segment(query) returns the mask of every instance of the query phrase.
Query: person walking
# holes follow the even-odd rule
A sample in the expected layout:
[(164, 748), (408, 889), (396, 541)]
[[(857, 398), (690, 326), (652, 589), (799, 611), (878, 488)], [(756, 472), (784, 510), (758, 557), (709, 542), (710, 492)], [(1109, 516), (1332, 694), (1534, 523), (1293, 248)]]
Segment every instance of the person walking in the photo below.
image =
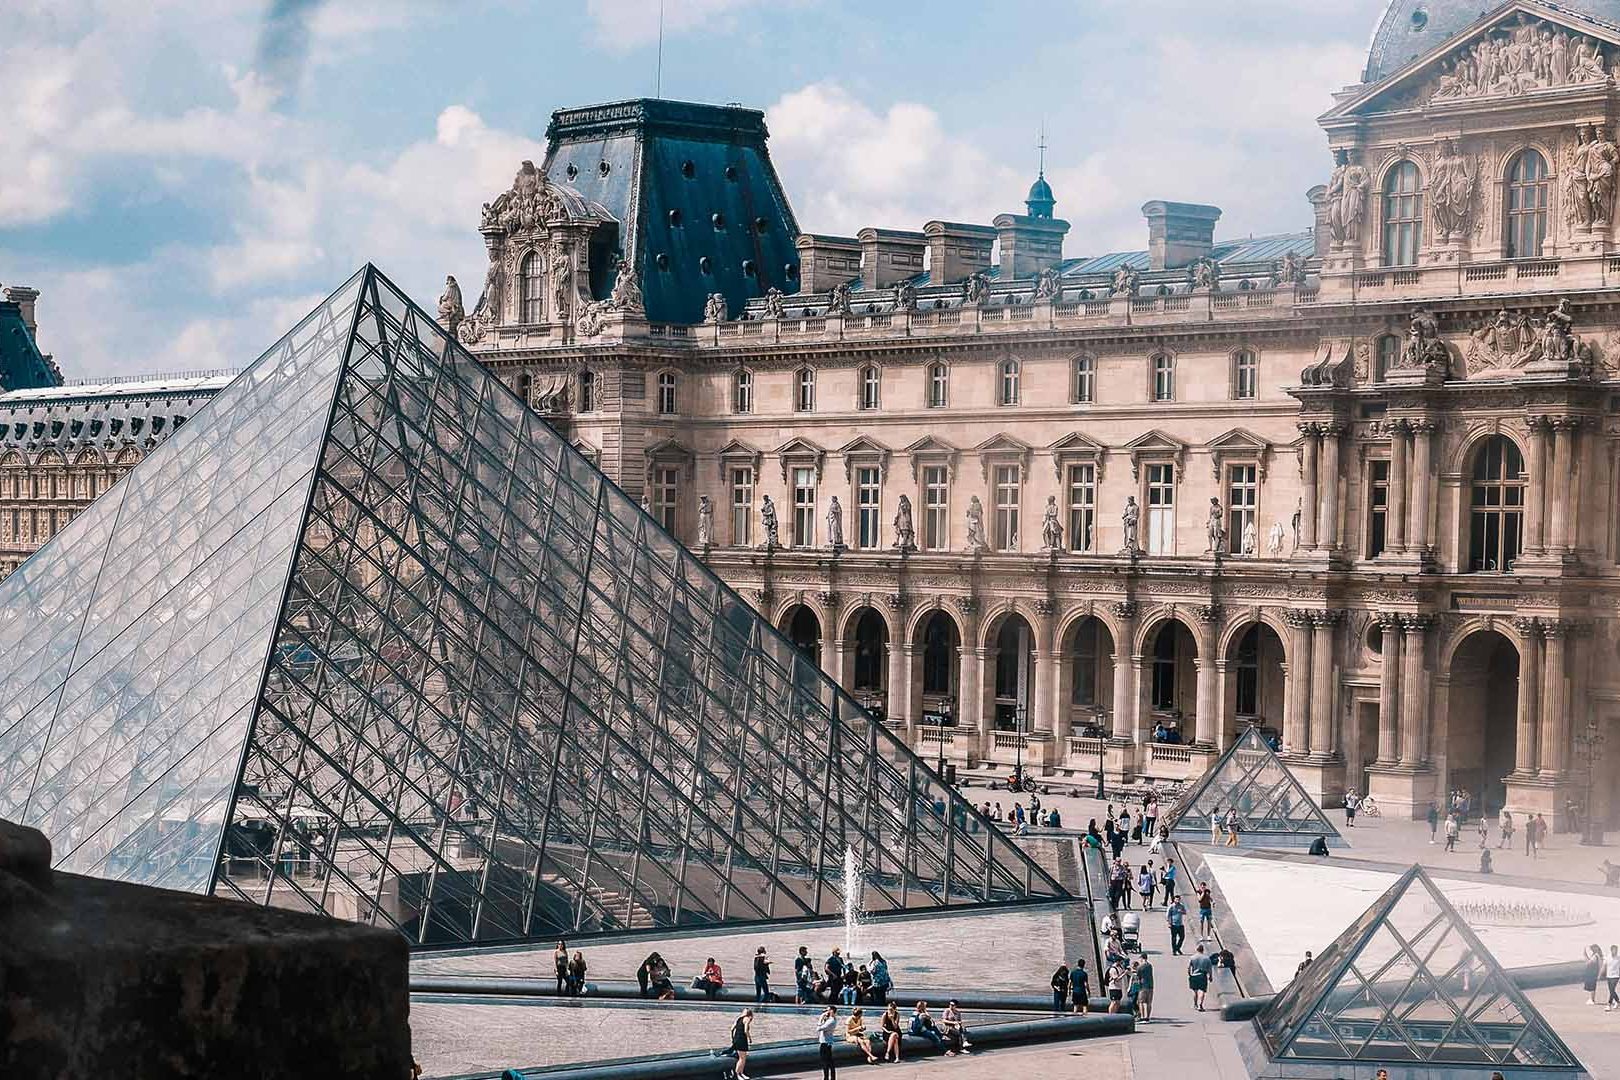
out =
[(1449, 853), (1454, 851), (1460, 834), (1460, 826), (1456, 814), (1452, 813), (1447, 816), (1445, 828), (1445, 840), (1444, 851)]
[(1612, 1011), (1620, 1007), (1620, 994), (1617, 994), (1617, 986), (1620, 986), (1620, 946), (1611, 945), (1604, 972), (1608, 991), (1606, 1007), (1606, 1011)]
[(1525, 852), (1526, 856), (1533, 856), (1536, 837), (1535, 814), (1526, 814), (1524, 824)]
[(1136, 1015), (1139, 1022), (1144, 1023), (1151, 1022), (1154, 985), (1154, 970), (1149, 959), (1144, 955), (1136, 964), (1134, 970), (1134, 978), (1136, 985)]
[(1185, 939), (1185, 918), (1188, 910), (1179, 897), (1173, 897), (1167, 908), (1167, 920), (1172, 950), (1172, 955), (1182, 955), (1182, 945)]
[(1142, 898), (1142, 906), (1144, 911), (1151, 910), (1156, 886), (1156, 879), (1151, 858), (1141, 869), (1137, 876), (1137, 890)]
[(1109, 965), (1105, 973), (1103, 982), (1105, 993), (1109, 1003), (1107, 1011), (1112, 1014), (1121, 1012), (1124, 993), (1128, 978), (1128, 973), (1122, 960), (1116, 958)]
[(1209, 817), (1210, 837), (1211, 846), (1220, 845), (1223, 829), (1224, 816), (1218, 803), (1212, 810)]
[(1168, 860), (1160, 876), (1160, 882), (1163, 893), (1164, 902), (1167, 906), (1178, 894), (1176, 889), (1178, 873), (1174, 860)]
[(885, 1050), (884, 1060), (888, 1062), (897, 1062), (901, 1060), (901, 1026), (897, 1003), (888, 1002), (881, 1020), (881, 1028)]
[(1486, 815), (1482, 813), (1478, 820), (1477, 828), (1479, 843), (1479, 850), (1484, 851), (1488, 846), (1488, 823)]
[(760, 946), (756, 951), (753, 961), (754, 984), (757, 1003), (767, 1003), (770, 997), (769, 980), (771, 963), (768, 957), (766, 947)]
[(1205, 1011), (1204, 1003), (1213, 964), (1213, 960), (1205, 951), (1204, 945), (1200, 944), (1188, 964), (1188, 979), (1195, 1011)]
[(823, 1011), (817, 1025), (818, 1050), (822, 1069), (822, 1080), (836, 1080), (836, 1069), (833, 1052), (833, 1033), (837, 1024), (837, 1008), (829, 1004)]
[(570, 960), (570, 954), (565, 940), (558, 940), (554, 955), (554, 960), (556, 979), (556, 992), (557, 996), (563, 996), (566, 992), (568, 977), (568, 968)]
[(1346, 790), (1343, 801), (1347, 827), (1354, 827), (1356, 814), (1360, 804), (1358, 796), (1353, 790)]
[(1199, 941), (1206, 941), (1211, 940), (1214, 934), (1213, 919), (1213, 900), (1211, 888), (1206, 882), (1199, 882), (1197, 897), (1199, 916)]
[(1499, 840), (1497, 848), (1501, 849), (1511, 847), (1514, 828), (1514, 819), (1512, 814), (1505, 806), (1500, 813), (1498, 822), (1499, 828)]
[(1052, 975), (1051, 982), (1051, 987), (1053, 995), (1053, 1011), (1059, 1013), (1065, 1012), (1069, 998), (1070, 980), (1070, 972), (1067, 964), (1061, 964)]
[(751, 1027), (754, 1016), (753, 1008), (745, 1008), (734, 1022), (731, 1032), (730, 1051), (738, 1057), (734, 1071), (735, 1080), (750, 1080), (745, 1071), (751, 1039)]
[(1225, 847), (1237, 847), (1239, 843), (1240, 821), (1237, 809), (1234, 805), (1228, 809), (1225, 821), (1226, 835)]
[(1597, 1006), (1596, 994), (1597, 986), (1605, 966), (1601, 947), (1595, 943), (1588, 946), (1584, 954), (1583, 987), (1588, 993), (1587, 1004)]
[(1535, 834), (1534, 855), (1537, 859), (1541, 850), (1545, 845), (1550, 830), (1545, 818), (1539, 811), (1534, 817), (1535, 825)]
[(800, 946), (794, 960), (795, 1004), (807, 1004), (812, 1002), (814, 975), (813, 962), (808, 955), (808, 947)]
[(1075, 965), (1070, 973), (1070, 986), (1074, 1013), (1083, 1015), (1089, 1013), (1089, 998), (1090, 994), (1089, 975), (1084, 957), (1076, 960)]
[(1156, 794), (1149, 793), (1144, 799), (1142, 828), (1144, 837), (1157, 836), (1157, 824), (1159, 813), (1159, 802)]
[(1429, 841), (1431, 845), (1437, 843), (1437, 834), (1439, 822), (1439, 812), (1435, 800), (1431, 799), (1428, 804), (1426, 818), (1430, 831), (1430, 837)]
[(887, 963), (880, 953), (874, 950), (871, 955), (872, 1000), (874, 1004), (881, 1005), (887, 1003), (887, 997), (892, 988), (892, 982)]
[(863, 1053), (869, 1064), (878, 1064), (880, 1060), (872, 1049), (871, 1039), (866, 1028), (863, 1008), (855, 1007), (845, 1025), (844, 1038), (846, 1042), (856, 1045)]

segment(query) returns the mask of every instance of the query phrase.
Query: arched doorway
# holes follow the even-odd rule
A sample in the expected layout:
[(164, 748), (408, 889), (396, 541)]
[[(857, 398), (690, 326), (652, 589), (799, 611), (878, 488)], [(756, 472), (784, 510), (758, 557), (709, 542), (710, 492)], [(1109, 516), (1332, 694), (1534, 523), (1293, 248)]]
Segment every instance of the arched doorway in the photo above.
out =
[(1156, 741), (1191, 742), (1194, 735), (1191, 725), (1183, 722), (1193, 715), (1196, 705), (1196, 641), (1190, 630), (1177, 619), (1168, 619), (1152, 634), (1146, 660), (1148, 668), (1144, 682), (1149, 723), (1149, 736)]
[(820, 665), (820, 651), (821, 629), (819, 620), (814, 612), (807, 605), (799, 604), (790, 609), (784, 616), (782, 623), (783, 631), (790, 641), (813, 663)]
[(1251, 726), (1260, 728), (1264, 736), (1281, 735), (1285, 704), (1286, 682), (1284, 675), (1285, 653), (1284, 643), (1275, 630), (1264, 622), (1254, 622), (1236, 633), (1231, 640), (1227, 656), (1226, 727), (1222, 734), (1222, 746), (1227, 745)]
[(1093, 615), (1077, 621), (1065, 635), (1063, 646), (1061, 700), (1069, 711), (1070, 729), (1077, 736), (1107, 736), (1106, 717), (1112, 707), (1115, 644), (1107, 625)]
[(1012, 613), (1003, 620), (995, 636), (993, 692), (992, 703), (995, 730), (1029, 731), (1033, 717), (1034, 653), (1033, 634), (1029, 624), (1020, 614)]
[(849, 642), (851, 663), (850, 688), (857, 701), (880, 718), (886, 715), (886, 694), (888, 647), (888, 629), (882, 617), (872, 607), (862, 608), (851, 627)]
[(918, 630), (916, 643), (921, 660), (921, 723), (928, 725), (951, 726), (957, 722), (960, 667), (960, 633), (954, 620), (944, 611), (936, 610), (924, 619)]
[(1446, 783), (1450, 789), (1465, 789), (1474, 796), (1474, 805), (1492, 813), (1503, 805), (1506, 793), (1503, 778), (1514, 770), (1520, 658), (1515, 644), (1499, 632), (1481, 629), (1465, 638), (1451, 658), (1446, 734)]

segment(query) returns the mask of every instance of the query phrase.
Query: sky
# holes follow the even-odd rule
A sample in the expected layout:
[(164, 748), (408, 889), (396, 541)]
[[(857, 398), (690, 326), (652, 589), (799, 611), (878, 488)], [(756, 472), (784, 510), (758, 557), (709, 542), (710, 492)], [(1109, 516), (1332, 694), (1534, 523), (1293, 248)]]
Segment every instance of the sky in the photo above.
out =
[[(7, 0), (0, 28), (0, 282), (39, 287), (40, 343), (72, 378), (245, 366), (359, 265), (371, 260), (430, 310), (447, 273), (477, 283), (484, 272), (478, 208), (508, 186), (520, 160), (543, 158), (545, 125), (553, 109), (653, 94), (660, 0), (322, 2), (314, 0)], [(1047, 168), (1073, 256), (1146, 246), (1141, 203), (1159, 198), (1220, 205), (1219, 238), (1299, 230), (1311, 224), (1305, 193), (1332, 165), (1315, 118), (1330, 107), (1333, 92), (1357, 81), (1382, 0), (1031, 0), (1015, 5), (933, 0), (664, 0), (663, 97), (765, 108), (773, 156), (802, 229), (849, 234), (866, 225), (915, 229), (931, 218), (980, 222), (1022, 206), (1045, 130)]]

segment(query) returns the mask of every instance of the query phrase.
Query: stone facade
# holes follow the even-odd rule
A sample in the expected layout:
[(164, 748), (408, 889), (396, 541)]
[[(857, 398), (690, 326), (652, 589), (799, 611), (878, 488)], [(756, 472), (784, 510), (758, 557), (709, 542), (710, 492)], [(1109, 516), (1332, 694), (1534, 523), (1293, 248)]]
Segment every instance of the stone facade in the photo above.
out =
[[(1307, 232), (1220, 243), (1217, 207), (1150, 200), (1144, 251), (1068, 258), (1051, 188), (1040, 178), (1023, 208), (984, 225), (940, 221), (843, 237), (801, 234), (789, 262), (764, 274), (755, 240), (722, 210), (707, 214), (682, 183), (749, 183), (764, 153), (763, 126), (735, 170), (719, 148), (661, 171), (641, 169), (618, 210), (576, 188), (578, 178), (622, 175), (555, 137), (545, 170), (527, 169), (483, 211), (491, 283), (468, 313), (450, 286), (439, 306), (464, 343), (856, 695), (930, 757), (1125, 778), (1190, 776), (1249, 724), (1271, 731), (1314, 792), (1331, 804), (1348, 786), (1413, 816), (1454, 788), (1561, 819), (1592, 790), (1596, 813), (1613, 819), (1620, 758), (1620, 303), (1610, 56), (1620, 50), (1620, 33), (1565, 6), (1516, 3), (1466, 26), (1401, 66), (1340, 94), (1322, 119), (1332, 149)], [(642, 291), (662, 273), (700, 283), (731, 259), (744, 272), (711, 293), (702, 322), (650, 321)], [(614, 219), (648, 205), (671, 209), (637, 223), (628, 260), (603, 239), (632, 232)], [(696, 225), (734, 240), (687, 260), (682, 236)], [(785, 210), (754, 228), (760, 236), (792, 220)], [(770, 171), (758, 202), (781, 199)]]

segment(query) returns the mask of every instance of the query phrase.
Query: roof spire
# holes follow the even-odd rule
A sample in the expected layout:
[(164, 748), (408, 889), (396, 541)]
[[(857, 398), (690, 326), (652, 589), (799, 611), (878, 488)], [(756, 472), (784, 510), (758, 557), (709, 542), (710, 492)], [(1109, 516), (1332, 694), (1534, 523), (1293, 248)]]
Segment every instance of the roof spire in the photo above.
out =
[(1038, 146), (1039, 156), (1039, 170), (1037, 179), (1029, 190), (1026, 200), (1028, 216), (1049, 219), (1053, 217), (1056, 200), (1051, 188), (1044, 178), (1044, 166), (1047, 143), (1043, 116), (1040, 126)]

